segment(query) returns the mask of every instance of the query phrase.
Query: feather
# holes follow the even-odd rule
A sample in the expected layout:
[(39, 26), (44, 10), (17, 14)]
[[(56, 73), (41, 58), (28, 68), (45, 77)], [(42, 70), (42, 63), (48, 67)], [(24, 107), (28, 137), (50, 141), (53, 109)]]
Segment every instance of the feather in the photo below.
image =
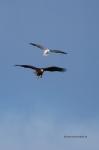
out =
[(31, 65), (14, 65), (17, 66), (27, 68), (33, 69), (36, 70), (37, 68)]
[(43, 67), (44, 71), (49, 71), (53, 72), (54, 71), (65, 72), (67, 70), (64, 68), (54, 66), (50, 67), (44, 68)]
[(39, 48), (43, 50), (47, 49), (46, 48), (39, 44), (32, 43), (28, 43), (31, 45)]
[(69, 53), (58, 50), (51, 50), (50, 48), (50, 52), (54, 53), (67, 54)]

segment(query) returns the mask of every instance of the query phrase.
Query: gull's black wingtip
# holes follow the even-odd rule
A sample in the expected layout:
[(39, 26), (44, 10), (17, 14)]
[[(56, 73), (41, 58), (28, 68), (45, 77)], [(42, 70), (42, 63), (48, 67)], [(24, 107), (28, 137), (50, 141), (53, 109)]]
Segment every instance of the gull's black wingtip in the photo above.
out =
[(29, 43), (29, 45), (33, 45), (33, 43)]
[(64, 52), (62, 53), (67, 55), (69, 53), (66, 52)]
[(15, 66), (13, 67), (19, 66), (21, 66), (16, 64), (12, 66)]
[(36, 46), (36, 44), (32, 42), (30, 43), (29, 44), (29, 45)]

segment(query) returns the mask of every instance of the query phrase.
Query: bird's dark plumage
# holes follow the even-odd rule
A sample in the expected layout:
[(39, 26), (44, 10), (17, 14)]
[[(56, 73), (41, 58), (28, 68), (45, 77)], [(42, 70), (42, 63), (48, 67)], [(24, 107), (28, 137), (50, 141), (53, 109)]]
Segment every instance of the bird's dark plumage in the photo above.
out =
[(27, 68), (33, 69), (36, 70), (37, 68), (31, 65), (14, 65), (17, 66)]
[(14, 65), (17, 66), (27, 68), (35, 70), (35, 72), (37, 76), (41, 76), (42, 78), (43, 73), (45, 72), (43, 71), (48, 71), (52, 72), (56, 71), (61, 72), (65, 72), (67, 70), (65, 68), (61, 68), (61, 67), (54, 66), (43, 68), (38, 68), (31, 65)]
[(54, 72), (52, 71), (64, 72), (67, 70), (64, 68), (53, 66), (51, 67), (44, 68), (43, 67), (44, 71), (49, 71)]

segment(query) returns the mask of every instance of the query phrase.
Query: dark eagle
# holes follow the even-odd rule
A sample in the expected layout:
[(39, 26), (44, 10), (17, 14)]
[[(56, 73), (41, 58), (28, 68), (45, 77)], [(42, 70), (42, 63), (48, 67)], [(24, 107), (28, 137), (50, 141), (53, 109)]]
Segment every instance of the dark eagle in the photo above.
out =
[(38, 68), (31, 65), (16, 65), (18, 64), (14, 65), (17, 66), (31, 69), (35, 71), (35, 73), (38, 77), (42, 77), (42, 76), (45, 70), (46, 71), (55, 72), (55, 71), (60, 72), (65, 72), (67, 70), (65, 68), (61, 68), (61, 67), (54, 66), (43, 68)]
[(52, 53), (67, 54), (67, 52), (64, 52), (60, 50), (53, 50), (45, 47), (39, 44), (31, 43), (29, 43), (29, 44), (38, 48), (39, 48), (44, 51), (43, 55), (46, 56), (51, 52)]

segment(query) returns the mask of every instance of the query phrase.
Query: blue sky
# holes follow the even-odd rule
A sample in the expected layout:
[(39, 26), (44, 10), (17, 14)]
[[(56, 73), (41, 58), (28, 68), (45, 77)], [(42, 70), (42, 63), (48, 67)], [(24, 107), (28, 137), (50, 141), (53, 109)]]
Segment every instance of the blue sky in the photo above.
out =
[[(15, 150), (42, 149), (58, 149), (66, 149), (97, 150), (99, 149), (98, 138), (99, 140), (99, 91), (98, 93), (99, 85), (99, 66), (99, 40), (99, 4), (98, 0), (41, 0), (0, 0), (0, 67), (0, 139), (0, 149), (5, 150)], [(67, 72), (63, 73), (45, 73), (42, 79), (37, 80), (37, 79), (31, 70), (16, 68), (13, 65), (16, 64), (30, 64), (39, 67), (44, 67), (53, 65), (67, 68)], [(69, 53), (67, 56), (59, 55), (51, 55), (47, 57), (43, 57), (40, 50), (29, 45), (30, 42), (39, 43), (53, 49), (61, 49)], [(64, 135), (88, 135), (87, 139), (64, 139)]]

